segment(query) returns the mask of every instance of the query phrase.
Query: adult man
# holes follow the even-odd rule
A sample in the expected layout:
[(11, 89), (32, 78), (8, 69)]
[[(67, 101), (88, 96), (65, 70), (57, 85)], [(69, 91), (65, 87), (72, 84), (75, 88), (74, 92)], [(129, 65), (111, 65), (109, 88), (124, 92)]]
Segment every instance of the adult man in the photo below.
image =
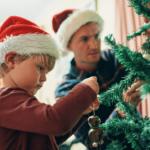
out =
[[(55, 15), (53, 19), (53, 28), (56, 33), (57, 38), (62, 50), (63, 54), (65, 54), (71, 50), (74, 54), (74, 58), (71, 62), (71, 67), (69, 73), (65, 76), (65, 80), (56, 90), (56, 98), (58, 101), (62, 97), (68, 94), (68, 93), (76, 84), (80, 82), (84, 79), (91, 76), (96, 76), (100, 87), (100, 93), (107, 91), (111, 85), (116, 84), (114, 83), (119, 83), (122, 78), (127, 74), (122, 66), (111, 52), (111, 50), (105, 51), (101, 51), (101, 43), (100, 34), (103, 28), (103, 21), (101, 17), (95, 12), (91, 10), (67, 10)], [(90, 128), (87, 122), (78, 130), (75, 135), (80, 141), (90, 149), (94, 149), (91, 144), (88, 134)], [(95, 112), (96, 116), (100, 117), (102, 124), (106, 121), (112, 112), (115, 108), (115, 104), (109, 107), (102, 105), (100, 105), (99, 109)], [(132, 93), (132, 100), (135, 101), (136, 99), (136, 104), (140, 102), (140, 98), (138, 96), (136, 92), (133, 97)], [(107, 142), (104, 142), (103, 149), (107, 144)], [(131, 98), (130, 92), (128, 92), (128, 96)], [(139, 88), (139, 84), (136, 88)], [(130, 145), (127, 149), (129, 150)]]

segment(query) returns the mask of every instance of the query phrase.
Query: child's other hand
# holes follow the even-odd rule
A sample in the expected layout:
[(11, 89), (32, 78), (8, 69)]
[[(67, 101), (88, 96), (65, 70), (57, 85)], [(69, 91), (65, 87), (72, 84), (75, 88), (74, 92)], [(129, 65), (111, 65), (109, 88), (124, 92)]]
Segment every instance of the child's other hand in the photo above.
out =
[(97, 78), (95, 77), (91, 77), (89, 78), (88, 78), (82, 81), (81, 83), (83, 83), (91, 87), (96, 93), (97, 95), (99, 92), (99, 86), (97, 80)]
[(99, 109), (100, 102), (99, 102), (97, 98), (90, 106), (88, 109), (83, 112), (83, 115), (85, 115), (89, 113), (93, 110), (95, 110)]

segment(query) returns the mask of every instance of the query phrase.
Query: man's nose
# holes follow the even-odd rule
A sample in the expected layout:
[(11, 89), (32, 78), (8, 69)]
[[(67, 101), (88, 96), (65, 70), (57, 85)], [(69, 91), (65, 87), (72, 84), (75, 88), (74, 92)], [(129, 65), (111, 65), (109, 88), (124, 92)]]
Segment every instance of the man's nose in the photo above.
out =
[(98, 47), (97, 40), (95, 38), (91, 38), (89, 42), (90, 46), (90, 49), (97, 49)]

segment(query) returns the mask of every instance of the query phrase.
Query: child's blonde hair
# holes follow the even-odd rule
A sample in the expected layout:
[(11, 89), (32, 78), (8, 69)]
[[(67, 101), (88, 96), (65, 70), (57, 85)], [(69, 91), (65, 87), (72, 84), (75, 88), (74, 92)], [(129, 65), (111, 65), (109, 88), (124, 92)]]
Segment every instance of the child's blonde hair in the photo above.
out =
[[(30, 58), (31, 57), (32, 57), (38, 60), (39, 61), (40, 61), (46, 64), (46, 66), (48, 69), (48, 71), (50, 71), (54, 68), (56, 60), (56, 58), (47, 54), (36, 54), (26, 55), (22, 55), (18, 54), (15, 58), (16, 63), (18, 63), (18, 64), (24, 61), (25, 60)], [(0, 68), (0, 78), (2, 78), (6, 75), (5, 74), (9, 72), (10, 70), (6, 64), (4, 63), (3, 63)]]

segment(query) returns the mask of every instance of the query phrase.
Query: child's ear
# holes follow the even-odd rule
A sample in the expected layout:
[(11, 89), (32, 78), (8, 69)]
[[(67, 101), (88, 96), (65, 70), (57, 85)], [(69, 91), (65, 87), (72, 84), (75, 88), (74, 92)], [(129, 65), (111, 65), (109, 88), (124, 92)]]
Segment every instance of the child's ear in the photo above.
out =
[(17, 56), (17, 52), (11, 51), (5, 54), (5, 63), (8, 67), (9, 69), (13, 69), (15, 64), (15, 57)]

